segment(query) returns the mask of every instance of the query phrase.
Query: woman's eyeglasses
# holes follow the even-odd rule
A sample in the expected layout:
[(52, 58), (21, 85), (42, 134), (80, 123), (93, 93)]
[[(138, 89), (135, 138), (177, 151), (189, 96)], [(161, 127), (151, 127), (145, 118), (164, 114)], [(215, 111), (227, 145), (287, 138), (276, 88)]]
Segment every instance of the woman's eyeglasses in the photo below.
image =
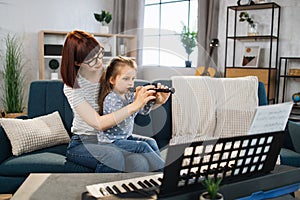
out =
[(98, 54), (96, 54), (96, 56), (90, 60), (88, 61), (82, 62), (85, 64), (90, 65), (88, 66), (93, 67), (98, 64), (99, 64), (99, 60), (102, 60), (104, 55), (104, 48), (101, 48)]

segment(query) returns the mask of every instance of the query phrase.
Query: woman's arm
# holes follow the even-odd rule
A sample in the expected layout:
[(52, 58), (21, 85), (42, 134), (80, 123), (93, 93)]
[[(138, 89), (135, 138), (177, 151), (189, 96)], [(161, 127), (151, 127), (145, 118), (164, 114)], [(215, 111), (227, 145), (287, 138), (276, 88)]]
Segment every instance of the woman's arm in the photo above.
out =
[(76, 111), (85, 122), (91, 126), (98, 130), (105, 130), (114, 126), (118, 124), (127, 118), (131, 115), (139, 110), (149, 101), (156, 98), (156, 97), (152, 95), (156, 92), (152, 90), (147, 90), (152, 87), (154, 86), (146, 86), (144, 87), (137, 87), (136, 93), (136, 97), (134, 101), (134, 102), (119, 110), (115, 112), (105, 115), (100, 116), (95, 110), (95, 109), (90, 106), (87, 102), (83, 102), (78, 105), (75, 109)]

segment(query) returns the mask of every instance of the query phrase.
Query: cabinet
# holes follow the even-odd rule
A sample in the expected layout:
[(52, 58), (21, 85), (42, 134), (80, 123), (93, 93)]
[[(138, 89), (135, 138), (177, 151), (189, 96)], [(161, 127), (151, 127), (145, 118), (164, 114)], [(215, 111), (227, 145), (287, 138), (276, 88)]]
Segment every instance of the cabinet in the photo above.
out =
[[(280, 6), (273, 2), (271, 3), (265, 3), (252, 5), (236, 6), (231, 6), (227, 7), (226, 35), (225, 48), (225, 72), (224, 70), (225, 77), (237, 77), (253, 75), (258, 77), (258, 80), (264, 83), (267, 91), (267, 97), (269, 101), (275, 102), (276, 93), (278, 66), (277, 68), (278, 62), (277, 60), (278, 56), (279, 37), (280, 15)], [(245, 28), (246, 22), (239, 22), (239, 13), (247, 11), (251, 18), (253, 12), (255, 16), (261, 16), (260, 20), (264, 21), (262, 24), (264, 25), (264, 29), (259, 29), (257, 34), (247, 35), (247, 28)], [(242, 66), (243, 49), (247, 46), (257, 46), (261, 49), (260, 58), (256, 67), (246, 67)], [(254, 18), (255, 21), (259, 21)]]
[[(52, 61), (56, 61), (60, 65), (61, 56), (61, 52), (66, 36), (69, 32), (59, 31), (49, 31), (43, 30), (38, 33), (39, 68), (39, 79), (50, 79), (51, 73), (55, 71), (48, 66)], [(119, 55), (127, 56), (129, 57), (136, 58), (137, 42), (135, 35), (113, 34), (108, 34), (92, 33), (98, 41), (103, 45), (105, 49), (104, 58), (104, 65), (106, 65), (112, 57)], [(55, 72), (59, 74), (59, 68)]]
[[(293, 69), (292, 64), (296, 64), (296, 63), (300, 64), (300, 57), (280, 57), (279, 64), (279, 70), (278, 74), (279, 74), (277, 85), (277, 96), (276, 101), (279, 102), (280, 100), (279, 98), (281, 93), (281, 102), (285, 102), (286, 93), (287, 85), (288, 81), (292, 79), (296, 79), (300, 81), (300, 71), (299, 67), (294, 69)], [(290, 94), (290, 97), (293, 93), (299, 92), (299, 88), (297, 91), (292, 91), (292, 94)], [(297, 73), (293, 73), (293, 71), (292, 70), (297, 70)], [(283, 81), (281, 86), (281, 80)]]

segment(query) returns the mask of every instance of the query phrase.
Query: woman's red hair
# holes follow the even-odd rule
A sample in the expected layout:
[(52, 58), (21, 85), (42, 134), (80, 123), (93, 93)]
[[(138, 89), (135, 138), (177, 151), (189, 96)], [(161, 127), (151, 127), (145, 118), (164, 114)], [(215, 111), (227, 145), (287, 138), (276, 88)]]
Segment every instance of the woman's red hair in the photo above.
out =
[(75, 30), (68, 33), (63, 47), (62, 54), (61, 68), (60, 70), (62, 79), (64, 83), (70, 87), (74, 88), (79, 87), (76, 80), (77, 75), (79, 68), (76, 64), (81, 64), (84, 60), (88, 60), (94, 57), (94, 55), (98, 53), (100, 49), (100, 45), (93, 35), (81, 30)]

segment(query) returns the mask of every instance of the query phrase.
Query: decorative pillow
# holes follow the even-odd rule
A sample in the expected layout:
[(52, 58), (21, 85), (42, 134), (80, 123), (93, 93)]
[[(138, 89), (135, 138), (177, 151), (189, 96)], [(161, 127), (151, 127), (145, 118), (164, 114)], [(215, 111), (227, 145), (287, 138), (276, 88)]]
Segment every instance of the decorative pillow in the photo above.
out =
[(31, 119), (24, 120), (20, 119), (15, 119), (1, 118), (0, 122), (6, 133), (11, 143), (13, 155), (17, 156), (25, 153), (44, 148), (60, 144), (67, 143), (71, 140), (65, 128), (58, 112), (56, 112), (43, 116)]

